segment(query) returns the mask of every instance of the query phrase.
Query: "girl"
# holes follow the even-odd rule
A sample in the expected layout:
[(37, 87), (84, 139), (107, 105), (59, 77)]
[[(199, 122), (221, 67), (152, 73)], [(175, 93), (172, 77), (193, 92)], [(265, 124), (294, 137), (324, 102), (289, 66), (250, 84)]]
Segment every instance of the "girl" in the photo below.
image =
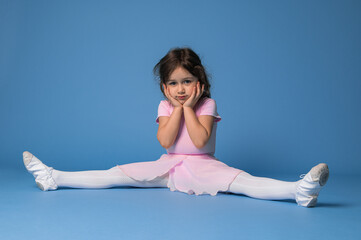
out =
[(217, 124), (221, 119), (217, 112), (216, 102), (211, 98), (209, 82), (204, 68), (198, 55), (189, 48), (176, 48), (171, 50), (154, 66), (154, 73), (159, 76), (160, 88), (166, 99), (160, 102), (156, 121), (159, 125), (157, 134), (157, 138), (161, 145), (167, 150), (167, 154), (163, 154), (158, 160), (154, 161), (134, 163), (116, 166), (108, 170), (69, 172), (59, 171), (45, 165), (33, 155), (25, 150), (23, 154), (23, 160), (26, 168), (34, 177), (37, 185), (42, 191), (55, 190), (60, 187), (83, 188), (108, 188), (122, 186), (145, 187), (168, 187), (172, 191), (178, 191), (190, 194), (209, 194), (214, 196), (219, 192), (229, 192), (237, 194), (243, 194), (255, 198), (272, 200), (293, 199), (301, 206), (310, 207), (315, 206), (319, 192), (326, 182), (329, 175), (328, 165), (322, 163), (314, 167), (300, 180), (296, 182), (288, 182), (253, 176), (241, 170), (226, 165), (214, 157)]

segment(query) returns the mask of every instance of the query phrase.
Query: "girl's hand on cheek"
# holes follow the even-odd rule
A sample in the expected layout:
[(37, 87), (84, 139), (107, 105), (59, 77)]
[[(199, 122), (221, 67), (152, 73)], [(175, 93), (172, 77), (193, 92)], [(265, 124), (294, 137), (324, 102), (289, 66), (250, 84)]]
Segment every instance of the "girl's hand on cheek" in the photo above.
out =
[(204, 90), (204, 86), (203, 84), (201, 89), (200, 87), (200, 83), (198, 80), (196, 87), (194, 87), (193, 91), (189, 99), (185, 102), (184, 101), (183, 107), (188, 107), (193, 108), (198, 101), (202, 95)]
[(183, 106), (179, 101), (172, 97), (170, 93), (168, 88), (167, 88), (165, 84), (163, 84), (163, 86), (164, 92), (167, 98), (171, 103), (173, 106), (174, 107), (181, 107)]

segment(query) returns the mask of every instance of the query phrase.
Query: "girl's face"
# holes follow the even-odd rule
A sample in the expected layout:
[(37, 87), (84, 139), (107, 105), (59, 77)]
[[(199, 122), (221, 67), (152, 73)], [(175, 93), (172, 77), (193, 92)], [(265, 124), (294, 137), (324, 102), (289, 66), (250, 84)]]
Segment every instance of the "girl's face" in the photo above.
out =
[(182, 104), (191, 96), (193, 89), (196, 85), (198, 81), (197, 77), (194, 76), (185, 69), (182, 67), (177, 67), (171, 74), (168, 81), (167, 81), (166, 85), (169, 90), (171, 97), (175, 98), (177, 100)]

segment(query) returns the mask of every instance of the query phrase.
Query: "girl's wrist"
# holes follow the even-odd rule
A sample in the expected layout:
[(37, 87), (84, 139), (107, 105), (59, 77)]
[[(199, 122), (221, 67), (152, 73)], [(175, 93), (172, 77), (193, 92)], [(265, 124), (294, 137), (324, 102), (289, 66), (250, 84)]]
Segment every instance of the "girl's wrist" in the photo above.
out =
[(183, 108), (193, 108), (190, 106), (183, 106)]
[(194, 111), (193, 107), (189, 106), (183, 106), (183, 112)]

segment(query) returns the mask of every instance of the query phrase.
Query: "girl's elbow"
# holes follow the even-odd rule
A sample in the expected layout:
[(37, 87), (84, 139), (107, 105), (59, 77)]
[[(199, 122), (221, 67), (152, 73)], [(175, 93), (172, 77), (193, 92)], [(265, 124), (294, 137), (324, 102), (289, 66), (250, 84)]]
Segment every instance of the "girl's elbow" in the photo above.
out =
[(171, 147), (171, 144), (168, 144), (160, 143), (163, 148), (167, 149)]
[(197, 139), (199, 140), (194, 143), (194, 144), (196, 147), (196, 148), (200, 149), (206, 146), (210, 138), (210, 136), (208, 136), (203, 139)]
[(172, 145), (173, 144), (168, 142), (161, 140), (159, 137), (158, 140), (161, 146), (166, 149), (170, 148)]
[(196, 148), (200, 149), (206, 146), (206, 145), (208, 141), (208, 140), (204, 141), (200, 141), (194, 144)]

